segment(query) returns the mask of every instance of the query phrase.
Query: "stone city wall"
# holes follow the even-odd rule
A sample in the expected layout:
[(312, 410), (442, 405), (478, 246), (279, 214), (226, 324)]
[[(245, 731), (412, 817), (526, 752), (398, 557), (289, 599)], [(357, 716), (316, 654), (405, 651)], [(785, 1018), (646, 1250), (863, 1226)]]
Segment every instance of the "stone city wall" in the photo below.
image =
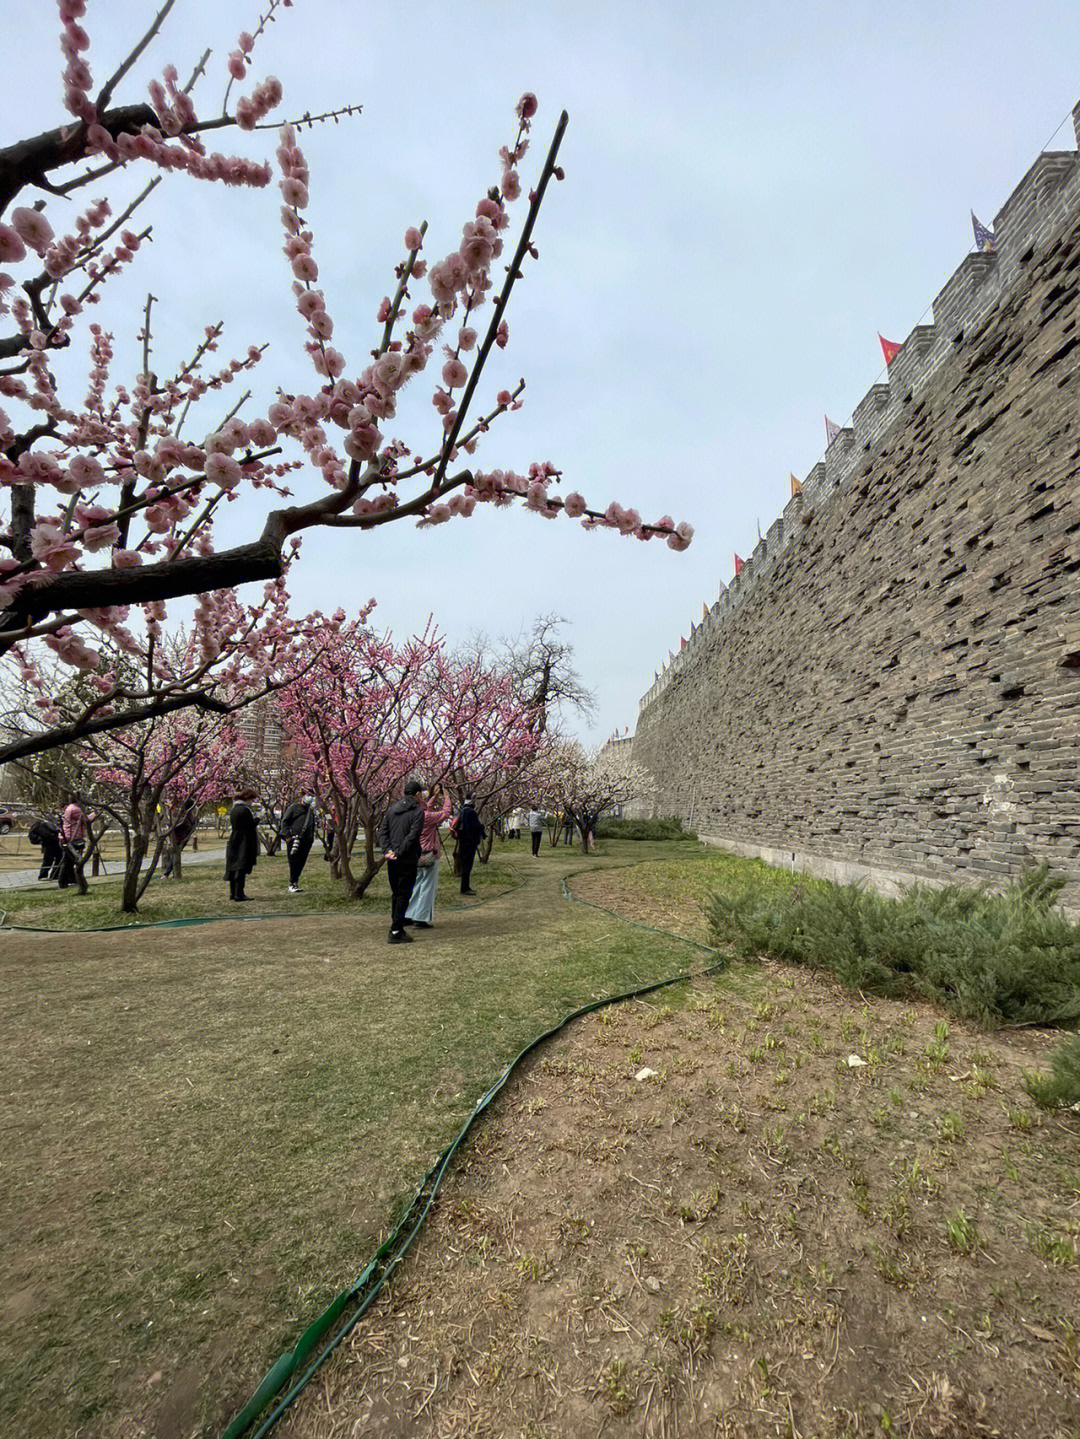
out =
[(1080, 264), (1080, 164), (1075, 150), (1041, 155), (995, 218), (996, 254), (971, 253), (934, 299), (933, 324), (917, 326), (888, 370), (888, 385), (874, 385), (724, 594), (641, 702), (633, 756), (652, 771), (660, 791), (654, 812), (679, 814), (703, 835), (732, 848), (841, 878), (862, 875), (886, 890), (920, 877), (999, 882), (1044, 859), (1071, 877), (1066, 902), (1080, 904), (1080, 411), (1078, 399)]

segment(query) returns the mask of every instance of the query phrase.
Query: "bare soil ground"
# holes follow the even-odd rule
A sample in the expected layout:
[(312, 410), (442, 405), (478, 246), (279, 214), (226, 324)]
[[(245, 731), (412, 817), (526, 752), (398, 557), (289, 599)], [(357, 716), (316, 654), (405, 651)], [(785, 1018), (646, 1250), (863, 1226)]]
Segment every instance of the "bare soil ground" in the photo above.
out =
[[(1080, 1116), (1041, 1116), (1024, 1094), (1021, 1074), (1042, 1061), (1056, 1037), (1032, 1031), (985, 1034), (926, 1007), (863, 1000), (815, 973), (762, 962), (692, 986), (677, 1007), (630, 1003), (580, 1022), (514, 1080), (447, 1183), (411, 1260), (300, 1400), (281, 1432), (310, 1439), (517, 1436), (788, 1436), (879, 1435), (1076, 1439), (1080, 1428)], [(640, 921), (704, 938), (697, 885), (669, 883), (663, 865), (580, 876), (574, 892)]]

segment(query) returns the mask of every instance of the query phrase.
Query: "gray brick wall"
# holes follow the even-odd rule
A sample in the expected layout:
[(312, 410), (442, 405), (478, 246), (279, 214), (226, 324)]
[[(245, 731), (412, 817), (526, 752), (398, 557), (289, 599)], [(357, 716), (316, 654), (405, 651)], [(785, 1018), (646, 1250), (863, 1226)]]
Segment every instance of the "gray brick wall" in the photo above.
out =
[(1080, 336), (1080, 176), (1074, 152), (1041, 157), (1000, 212), (998, 257), (969, 256), (935, 300), (935, 326), (917, 328), (890, 369), (888, 391), (876, 386), (857, 409), (854, 428), (835, 442), (735, 581), (642, 701), (633, 754), (653, 771), (662, 790), (657, 812), (692, 816), (695, 828), (751, 852), (820, 857), (851, 872), (1000, 882), (1043, 858), (1071, 877), (1068, 904), (1080, 904)]

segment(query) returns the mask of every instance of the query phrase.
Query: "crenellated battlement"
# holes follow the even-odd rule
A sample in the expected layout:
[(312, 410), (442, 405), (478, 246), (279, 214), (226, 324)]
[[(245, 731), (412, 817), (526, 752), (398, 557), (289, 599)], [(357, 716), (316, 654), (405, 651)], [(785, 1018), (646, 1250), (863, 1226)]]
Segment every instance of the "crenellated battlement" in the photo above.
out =
[[(784, 553), (801, 542), (816, 516), (864, 469), (895, 425), (905, 419), (930, 388), (943, 365), (980, 330), (992, 312), (1024, 277), (1032, 263), (1080, 211), (1080, 156), (1076, 150), (1042, 152), (997, 213), (994, 223), (995, 252), (969, 252), (933, 300), (933, 324), (916, 324), (888, 368), (886, 383), (874, 383), (855, 407), (849, 424), (841, 429), (802, 481), (802, 493), (793, 497), (701, 622), (693, 627), (687, 641), (640, 700), (639, 716), (674, 683), (707, 643), (711, 642), (755, 586), (766, 582)], [(1072, 111), (1074, 130), (1080, 145), (1080, 101)]]

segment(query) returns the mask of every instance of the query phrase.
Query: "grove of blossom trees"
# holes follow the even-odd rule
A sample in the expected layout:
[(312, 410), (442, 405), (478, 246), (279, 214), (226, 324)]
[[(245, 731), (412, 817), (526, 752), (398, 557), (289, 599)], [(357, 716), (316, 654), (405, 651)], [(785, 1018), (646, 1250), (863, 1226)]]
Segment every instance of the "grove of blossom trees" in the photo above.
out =
[[(378, 820), (407, 777), (419, 774), (427, 785), (442, 785), (459, 803), (466, 793), (475, 794), (480, 812), (491, 822), (501, 811), (500, 800), (527, 772), (547, 746), (538, 708), (524, 700), (511, 672), (475, 656), (462, 659), (450, 656), (433, 628), (400, 644), (365, 627), (364, 617), (340, 626), (300, 682), (280, 689), (274, 701), (299, 789), (310, 789), (321, 801), (333, 831), (333, 859), (350, 896), (361, 896), (383, 863), (374, 843)], [(353, 861), (357, 843), (362, 845), (362, 863)]]
[[(277, 78), (248, 79), (260, 38), (291, 0), (269, 0), (253, 32), (242, 32), (223, 67), (204, 54), (186, 80), (170, 62), (149, 82), (146, 97), (116, 102), (176, 1), (166, 0), (111, 75), (94, 81), (88, 0), (57, 0), (62, 72), (57, 88), (58, 127), (0, 148), (0, 433), (0, 656), (33, 698), (24, 731), (0, 746), (0, 762), (188, 708), (221, 716), (243, 687), (257, 690), (288, 670), (292, 653), (312, 637), (309, 623), (289, 618), (285, 583), (301, 534), (327, 527), (370, 531), (400, 520), (430, 527), (470, 516), (478, 504), (520, 504), (547, 519), (563, 515), (684, 550), (693, 531), (665, 514), (652, 523), (614, 501), (603, 508), (558, 488), (563, 475), (550, 461), (536, 461), (525, 473), (477, 467), (471, 459), (493, 422), (520, 406), (523, 385), (485, 395), (481, 380), (488, 355), (509, 343), (507, 309), (514, 286), (536, 251), (534, 233), (547, 186), (564, 177), (557, 158), (568, 117), (562, 114), (530, 187), (522, 178), (538, 101), (523, 94), (491, 188), (465, 211), (461, 235), (427, 258), (426, 224), (409, 224), (385, 295), (370, 302), (375, 334), (365, 340), (336, 327), (308, 216), (311, 180), (296, 122), (278, 125), (272, 162), (258, 143), (284, 93)], [(99, 309), (114, 275), (133, 268), (154, 285), (140, 208), (173, 171), (222, 187), (278, 185), (285, 285), (304, 323), (312, 380), (305, 393), (285, 393), (260, 371), (264, 351), (255, 335), (234, 359), (220, 360), (221, 326), (194, 330), (191, 355), (168, 375), (155, 373), (152, 293), (147, 296), (141, 331), (141, 364), (133, 376), (114, 375), (115, 334)], [(406, 441), (388, 434), (401, 389), (424, 375), (432, 388), (433, 436)], [(92, 689), (79, 713), (58, 712), (48, 660), (89, 677)], [(195, 599), (184, 663), (164, 659), (168, 601)], [(215, 523), (236, 505), (250, 537), (224, 548), (215, 544)], [(214, 151), (209, 136), (225, 128), (252, 136), (253, 154)], [(129, 204), (109, 199), (114, 185), (130, 171), (150, 176)], [(229, 405), (226, 387), (241, 376), (262, 398)], [(85, 349), (86, 377), (76, 382), (59, 352)], [(255, 580), (266, 585), (261, 598), (241, 602), (236, 589)], [(512, 234), (511, 211), (524, 194), (524, 215)], [(221, 89), (198, 106), (194, 96), (213, 87), (216, 73)], [(341, 622), (319, 617), (320, 634)]]
[(585, 853), (588, 849), (588, 837), (600, 816), (619, 805), (651, 798), (655, 792), (655, 783), (649, 773), (631, 758), (628, 748), (607, 745), (591, 753), (575, 742), (570, 741), (554, 746), (545, 767), (543, 779), (548, 800), (565, 815), (571, 815)]

